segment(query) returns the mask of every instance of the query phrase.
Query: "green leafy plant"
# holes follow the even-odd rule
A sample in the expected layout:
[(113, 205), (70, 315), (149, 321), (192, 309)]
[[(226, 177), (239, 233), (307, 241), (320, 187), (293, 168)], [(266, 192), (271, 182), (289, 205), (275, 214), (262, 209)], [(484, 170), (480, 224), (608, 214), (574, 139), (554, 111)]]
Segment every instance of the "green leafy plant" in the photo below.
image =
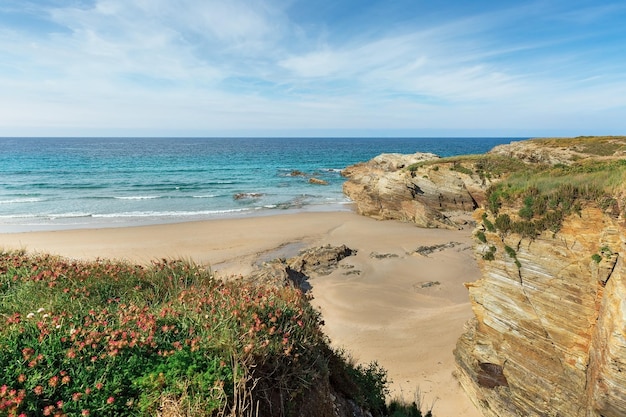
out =
[[(196, 416), (239, 415), (268, 415), (272, 398), (283, 398), (286, 404), (297, 404), (310, 388), (329, 375), (328, 363), (335, 356), (322, 332), (319, 313), (310, 305), (308, 298), (295, 288), (253, 283), (235, 279), (225, 282), (214, 279), (210, 270), (186, 261), (161, 260), (147, 267), (107, 261), (79, 262), (46, 255), (28, 255), (22, 252), (0, 252), (0, 416), (41, 415), (152, 416), (164, 412), (164, 407)], [(354, 394), (364, 404), (379, 410), (386, 393), (386, 372), (376, 364), (354, 366), (342, 362), (346, 383), (361, 387)], [(299, 415), (299, 409), (286, 407), (285, 415)]]
[(495, 232), (496, 230), (495, 226), (494, 225), (488, 218), (487, 214), (485, 213), (483, 213), (482, 218), (483, 223), (486, 229), (490, 232)]
[(455, 162), (454, 162), (450, 168), (451, 170), (462, 173), (468, 175), (472, 175), (474, 172), (470, 169), (464, 166), (461, 162), (457, 161)]
[(482, 258), (487, 261), (491, 261), (495, 260), (496, 247), (494, 246), (490, 246), (488, 250), (482, 255)]

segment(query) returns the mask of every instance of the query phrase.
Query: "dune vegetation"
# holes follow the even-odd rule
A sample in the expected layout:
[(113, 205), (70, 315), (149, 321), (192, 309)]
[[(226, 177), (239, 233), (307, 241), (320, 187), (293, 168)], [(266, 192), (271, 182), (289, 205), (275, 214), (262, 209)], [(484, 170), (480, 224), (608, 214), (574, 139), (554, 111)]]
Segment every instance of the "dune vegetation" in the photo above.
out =
[(0, 251), (0, 403), (0, 416), (155, 416), (254, 416), (325, 415), (315, 405), (328, 403), (328, 396), (341, 397), (377, 415), (386, 414), (387, 372), (375, 363), (356, 365), (344, 354), (331, 349), (322, 329), (320, 316), (303, 293), (294, 287), (254, 283), (238, 279), (224, 281), (215, 279), (210, 270), (186, 261), (163, 260), (146, 267), (104, 260), (82, 262), (46, 255), (30, 255), (23, 252)]

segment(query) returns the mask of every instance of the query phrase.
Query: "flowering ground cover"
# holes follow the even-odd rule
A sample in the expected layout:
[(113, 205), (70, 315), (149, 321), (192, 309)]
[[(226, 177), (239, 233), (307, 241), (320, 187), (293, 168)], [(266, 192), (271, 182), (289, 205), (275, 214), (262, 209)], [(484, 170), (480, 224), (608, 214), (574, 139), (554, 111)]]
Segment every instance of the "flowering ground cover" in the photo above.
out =
[(291, 287), (257, 284), (240, 280), (222, 281), (214, 279), (210, 270), (189, 262), (164, 260), (147, 267), (111, 261), (80, 262), (52, 256), (0, 251), (0, 416), (50, 416), (257, 415), (291, 415), (307, 394), (318, 389), (321, 381), (340, 381), (339, 391), (376, 413), (384, 410), (386, 373), (375, 364), (353, 367), (341, 355), (331, 350), (320, 328), (320, 317), (300, 291)]

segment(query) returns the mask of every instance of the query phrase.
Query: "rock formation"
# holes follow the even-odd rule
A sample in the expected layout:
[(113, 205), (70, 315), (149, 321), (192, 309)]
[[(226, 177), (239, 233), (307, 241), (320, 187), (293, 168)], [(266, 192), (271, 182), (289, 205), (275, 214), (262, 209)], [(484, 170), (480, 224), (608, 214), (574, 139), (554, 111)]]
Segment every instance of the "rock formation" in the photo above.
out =
[(312, 177), (307, 181), (311, 184), (320, 185), (328, 185), (328, 182), (324, 180), (313, 177)]
[[(595, 201), (583, 201), (553, 230), (544, 230), (531, 236), (519, 231), (510, 231), (504, 219), (520, 219), (521, 205), (512, 200), (504, 202), (498, 213), (477, 211), (474, 217), (483, 223), (476, 232), (479, 240), (475, 250), (483, 278), (467, 285), (475, 317), (466, 327), (466, 332), (459, 340), (455, 351), (459, 381), (485, 416), (521, 416), (614, 417), (626, 415), (626, 269), (623, 257), (626, 247), (626, 230), (624, 219), (623, 163), (618, 160), (611, 174), (622, 178), (622, 185), (613, 186), (613, 193)], [(575, 150), (547, 147), (545, 142), (520, 143), (495, 149), (534, 164), (576, 164), (582, 159), (616, 160), (605, 149), (620, 151), (624, 145), (623, 139), (618, 146), (613, 142), (601, 147), (589, 142)], [(593, 149), (604, 154), (583, 154), (584, 149)], [(525, 223), (520, 220), (519, 225), (529, 225), (536, 217)], [(599, 205), (598, 201), (613, 201)]]
[(342, 171), (342, 175), (348, 178), (343, 187), (344, 193), (355, 202), (357, 213), (378, 219), (391, 219), (410, 222), (422, 227), (435, 227), (454, 228), (459, 227), (449, 217), (447, 212), (462, 211), (471, 212), (483, 198), (488, 183), (474, 175), (455, 169), (454, 163), (426, 164), (406, 169), (412, 165), (428, 161), (437, 162), (438, 158), (435, 154), (417, 153), (413, 155), (383, 154), (365, 163), (356, 164)]
[(475, 249), (482, 276), (481, 280), (466, 284), (475, 317), (468, 323), (455, 351), (458, 379), (478, 408), (487, 417), (529, 416), (598, 417), (626, 416), (626, 208), (626, 137), (582, 137), (570, 139), (546, 139), (515, 142), (497, 147), (485, 155), (439, 159), (433, 154), (384, 155), (346, 169), (344, 191), (354, 202), (359, 213), (379, 219), (397, 219), (425, 227), (455, 227), (447, 213), (456, 210), (475, 211), (477, 244)]
[[(476, 317), (458, 343), (456, 353), (461, 383), (486, 416), (623, 416), (626, 411), (626, 371), (626, 304), (626, 276), (622, 257), (626, 236), (623, 223), (606, 215), (599, 208), (586, 208), (566, 219), (557, 235), (547, 230), (533, 240), (513, 234), (504, 237), (492, 232), (484, 231), (488, 243), (477, 245), (477, 256), (484, 276), (478, 281), (467, 285)], [(495, 247), (495, 260), (484, 260), (483, 254)], [(597, 263), (591, 256), (602, 252), (603, 247), (606, 252)]]
[(340, 261), (345, 258), (356, 254), (356, 250), (351, 249), (344, 245), (337, 246), (325, 245), (327, 246), (315, 247), (302, 251), (298, 255), (288, 259), (275, 259), (264, 263), (251, 274), (248, 279), (254, 282), (269, 282), (281, 285), (294, 285), (306, 292), (310, 290), (309, 277), (317, 275), (328, 275), (337, 268)]

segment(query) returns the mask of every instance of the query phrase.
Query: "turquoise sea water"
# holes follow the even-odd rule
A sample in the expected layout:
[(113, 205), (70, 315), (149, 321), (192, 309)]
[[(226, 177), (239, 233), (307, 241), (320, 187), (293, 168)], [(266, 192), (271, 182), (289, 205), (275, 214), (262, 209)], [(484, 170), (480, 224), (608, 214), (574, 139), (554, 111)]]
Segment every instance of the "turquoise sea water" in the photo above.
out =
[[(7, 232), (92, 227), (109, 227), (161, 223), (240, 216), (254, 216), (296, 211), (347, 210), (349, 202), (342, 193), (341, 169), (358, 162), (368, 160), (381, 153), (431, 152), (444, 156), (485, 152), (497, 145), (521, 138), (0, 138), (0, 232)], [(311, 176), (326, 181), (328, 185), (309, 184)], [(305, 175), (293, 175), (296, 170)]]

